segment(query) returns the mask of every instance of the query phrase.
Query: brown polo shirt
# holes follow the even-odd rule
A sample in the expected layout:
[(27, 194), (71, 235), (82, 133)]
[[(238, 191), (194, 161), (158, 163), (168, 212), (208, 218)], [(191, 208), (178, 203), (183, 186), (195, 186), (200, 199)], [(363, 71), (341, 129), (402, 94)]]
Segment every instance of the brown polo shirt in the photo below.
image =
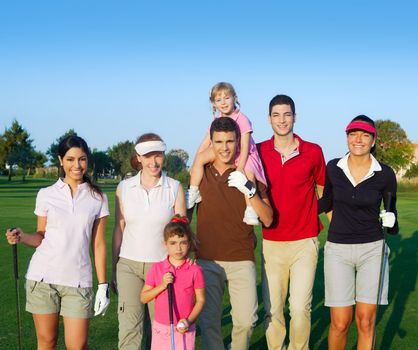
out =
[[(228, 187), (228, 176), (236, 169), (228, 169), (221, 175), (212, 164), (207, 164), (204, 169), (204, 175), (199, 188), (203, 200), (198, 204), (197, 215), (197, 235), (199, 242), (197, 257), (208, 260), (233, 261), (255, 260), (254, 254), (255, 238), (253, 226), (248, 225), (243, 222), (244, 213), (246, 206), (245, 197), (240, 191), (233, 187)], [(257, 183), (257, 191), (261, 198), (267, 198), (266, 187), (261, 183)]]

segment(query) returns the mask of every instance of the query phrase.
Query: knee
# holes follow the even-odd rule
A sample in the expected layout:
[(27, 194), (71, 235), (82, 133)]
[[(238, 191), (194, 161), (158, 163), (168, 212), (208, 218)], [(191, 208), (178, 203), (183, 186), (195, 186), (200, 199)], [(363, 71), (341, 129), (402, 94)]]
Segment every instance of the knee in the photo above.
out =
[(256, 325), (256, 323), (255, 322), (251, 324), (233, 322), (233, 327), (235, 331), (235, 332), (242, 333), (248, 333), (252, 332)]
[(246, 316), (248, 317), (243, 317), (239, 318), (233, 317), (232, 322), (233, 320), (233, 326), (238, 329), (247, 331), (252, 329), (255, 328), (258, 318), (257, 314), (253, 314), (251, 315)]
[(332, 320), (331, 323), (331, 327), (334, 332), (342, 334), (346, 334), (347, 333), (350, 326), (351, 321), (350, 323), (348, 320)]
[(39, 333), (37, 334), (37, 338), (38, 348), (41, 349), (55, 349), (57, 344), (57, 340), (58, 338), (57, 334)]
[(289, 309), (291, 318), (294, 320), (310, 318), (310, 316), (311, 310), (310, 305), (290, 305)]
[(356, 318), (356, 322), (357, 326), (359, 332), (364, 333), (370, 333), (372, 332), (373, 324), (372, 319), (368, 317), (362, 317), (360, 318)]

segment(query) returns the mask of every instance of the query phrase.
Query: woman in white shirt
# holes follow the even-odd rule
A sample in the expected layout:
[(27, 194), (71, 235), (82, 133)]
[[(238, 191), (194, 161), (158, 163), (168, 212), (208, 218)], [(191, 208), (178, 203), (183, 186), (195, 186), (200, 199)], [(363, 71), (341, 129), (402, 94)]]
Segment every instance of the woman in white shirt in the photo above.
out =
[[(32, 234), (25, 233), (21, 228), (7, 230), (6, 236), (10, 244), (22, 243), (37, 249), (31, 259), (26, 276), (26, 310), (32, 313), (36, 330), (38, 349), (55, 349), (57, 344), (59, 315), (64, 316), (65, 346), (70, 349), (87, 349), (89, 319), (94, 315), (104, 314), (109, 304), (108, 287), (106, 280), (106, 254), (105, 231), (106, 219), (109, 214), (107, 198), (97, 186), (92, 184), (86, 173), (88, 168), (89, 149), (85, 141), (77, 136), (68, 136), (59, 143), (58, 150), (62, 177), (54, 184), (39, 191), (36, 199), (37, 231)], [(89, 252), (90, 242), (92, 247), (97, 278), (99, 283), (95, 302), (93, 307), (92, 276), (92, 268)]]
[[(116, 207), (115, 227), (113, 234), (113, 265), (112, 288), (118, 295), (119, 345), (119, 349), (139, 349), (142, 341), (145, 309), (145, 305), (140, 302), (139, 295), (143, 287), (148, 269), (156, 262), (162, 261), (166, 256), (163, 239), (163, 229), (174, 214), (186, 215), (184, 192), (179, 182), (167, 176), (162, 170), (166, 146), (161, 137), (150, 132), (139, 137), (131, 161), (133, 168), (139, 171), (137, 175), (121, 182), (117, 187), (115, 203)], [(149, 303), (148, 308), (150, 318), (153, 319), (153, 304)]]

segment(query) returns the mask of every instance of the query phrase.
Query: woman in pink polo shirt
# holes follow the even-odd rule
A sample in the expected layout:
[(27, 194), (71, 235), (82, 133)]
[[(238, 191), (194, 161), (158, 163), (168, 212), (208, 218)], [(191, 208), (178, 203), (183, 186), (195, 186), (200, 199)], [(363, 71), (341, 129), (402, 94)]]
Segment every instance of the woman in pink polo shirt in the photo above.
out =
[[(202, 268), (196, 264), (191, 264), (187, 261), (189, 250), (194, 250), (196, 240), (186, 217), (175, 215), (164, 229), (164, 241), (168, 255), (165, 260), (153, 265), (147, 275), (145, 285), (141, 293), (141, 300), (144, 304), (155, 299), (155, 318), (153, 324), (151, 350), (169, 349), (172, 336), (174, 337), (175, 349), (190, 350), (195, 350), (195, 323), (204, 306), (205, 300), (204, 280)], [(167, 287), (171, 283), (173, 287), (173, 320), (176, 327), (173, 335), (170, 329), (169, 307)]]
[[(167, 176), (162, 170), (166, 146), (160, 136), (149, 132), (139, 137), (131, 161), (132, 167), (138, 171), (137, 175), (121, 182), (118, 186), (115, 199), (116, 209), (115, 227), (113, 234), (113, 268), (112, 287), (118, 294), (119, 349), (139, 349), (142, 341), (145, 310), (145, 306), (138, 298), (144, 284), (147, 272), (153, 263), (164, 260), (166, 256), (163, 237), (164, 228), (174, 214), (186, 215), (184, 190), (178, 181)], [(150, 318), (153, 319), (153, 303), (149, 303), (148, 308)]]
[[(53, 185), (40, 190), (36, 198), (37, 231), (33, 234), (26, 233), (20, 228), (10, 229), (5, 233), (10, 244), (22, 243), (37, 249), (31, 259), (26, 276), (26, 310), (32, 313), (36, 329), (38, 349), (55, 349), (57, 344), (59, 315), (64, 317), (65, 343), (67, 348), (87, 349), (89, 319), (94, 315), (104, 314), (109, 304), (108, 287), (106, 280), (106, 267), (105, 223), (109, 214), (107, 198), (97, 186), (92, 183), (86, 174), (88, 166), (89, 149), (85, 141), (77, 136), (68, 136), (59, 143), (58, 150), (62, 177)], [(92, 269), (89, 251), (91, 241), (96, 272), (99, 285), (97, 290), (95, 303), (93, 308)]]

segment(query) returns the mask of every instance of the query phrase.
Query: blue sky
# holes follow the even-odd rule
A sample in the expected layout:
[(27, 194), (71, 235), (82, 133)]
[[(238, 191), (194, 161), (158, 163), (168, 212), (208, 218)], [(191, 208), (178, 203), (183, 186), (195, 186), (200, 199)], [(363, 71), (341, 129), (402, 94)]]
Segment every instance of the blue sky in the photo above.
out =
[(212, 119), (208, 95), (210, 88), (219, 81), (230, 81), (236, 88), (243, 112), (248, 115), (253, 124), (255, 141), (262, 141), (273, 134), (267, 121), (268, 103), (273, 96), (279, 93), (287, 94), (295, 100), (297, 115), (295, 130), (301, 137), (321, 144), (327, 160), (343, 155), (346, 150), (344, 131), (346, 124), (356, 115), (365, 114), (375, 119), (390, 119), (401, 124), (412, 141), (418, 141), (417, 113), (418, 109), (418, 27), (416, 23), (418, 6), (412, 1), (210, 1), (15, 1), (0, 1), (0, 130), (7, 128), (15, 117), (30, 133), (38, 150), (45, 151), (55, 139), (72, 127), (93, 147), (104, 150), (120, 141), (133, 140), (142, 133), (151, 131), (159, 133), (165, 140), (169, 148), (184, 148), (193, 156)]

